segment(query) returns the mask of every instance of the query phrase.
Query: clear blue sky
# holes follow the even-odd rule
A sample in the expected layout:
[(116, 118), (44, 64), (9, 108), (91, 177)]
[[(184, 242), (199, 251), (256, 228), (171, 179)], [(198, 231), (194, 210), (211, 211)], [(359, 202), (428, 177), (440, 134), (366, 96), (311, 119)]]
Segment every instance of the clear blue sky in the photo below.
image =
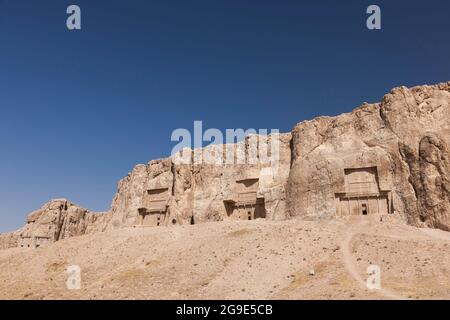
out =
[[(402, 85), (410, 86), (450, 80), (450, 2), (446, 0), (412, 1), (401, 0), (389, 1), (278, 1), (252, 0), (108, 1), (76, 0), (72, 1), (0, 0), (0, 231), (13, 230), (23, 225), (27, 214), (52, 198), (64, 197), (91, 210), (108, 210), (119, 179), (125, 176), (135, 164), (168, 155), (175, 143), (170, 141), (171, 132), (177, 128), (192, 129), (194, 120), (202, 120), (206, 128), (276, 128), (287, 132), (298, 122), (320, 115), (334, 115), (351, 110), (364, 102), (376, 102), (392, 87)], [(369, 31), (365, 26), (367, 6), (374, 3), (382, 8), (382, 31)], [(69, 4), (78, 4), (82, 11), (82, 30), (73, 32), (66, 29), (66, 9)]]

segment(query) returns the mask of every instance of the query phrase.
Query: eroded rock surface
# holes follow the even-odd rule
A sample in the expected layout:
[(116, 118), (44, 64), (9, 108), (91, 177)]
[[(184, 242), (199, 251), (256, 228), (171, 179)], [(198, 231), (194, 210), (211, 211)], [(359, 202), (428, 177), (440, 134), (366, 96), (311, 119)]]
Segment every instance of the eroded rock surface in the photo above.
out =
[[(105, 229), (127, 225), (142, 224), (153, 225), (151, 220), (148, 224), (139, 215), (139, 211), (151, 210), (151, 197), (148, 193), (154, 191), (160, 191), (160, 199), (164, 199), (168, 208), (154, 213), (161, 214), (160, 225), (200, 223), (210, 221), (218, 221), (235, 218), (233, 206), (238, 202), (239, 190), (239, 182), (254, 184), (248, 187), (249, 192), (254, 191), (254, 199), (250, 199), (249, 206), (254, 206), (253, 200), (260, 199), (264, 201), (264, 217), (270, 219), (286, 219), (286, 211), (285, 207), (286, 197), (285, 191), (291, 162), (290, 134), (280, 134), (278, 138), (278, 145), (279, 155), (276, 168), (270, 158), (270, 149), (267, 153), (269, 160), (252, 162), (247, 159), (252, 151), (249, 139), (237, 144), (236, 150), (242, 150), (246, 157), (245, 163), (224, 164), (198, 163), (194, 161), (188, 164), (179, 163), (172, 158), (168, 158), (150, 161), (147, 165), (137, 165), (126, 178), (120, 181), (118, 191), (113, 201), (111, 211), (105, 221)], [(225, 153), (228, 145), (216, 145), (204, 148), (203, 152)], [(271, 137), (256, 136), (259, 146), (263, 142), (270, 144)]]
[[(344, 208), (356, 199), (361, 203), (373, 193), (364, 190), (363, 181), (350, 181), (350, 170), (361, 168), (376, 168), (375, 175), (379, 193), (385, 191), (388, 197), (388, 209), (393, 212), (399, 212), (411, 225), (432, 227), (450, 230), (450, 204), (448, 196), (448, 188), (449, 162), (448, 145), (450, 137), (450, 82), (436, 85), (415, 87), (410, 89), (403, 87), (394, 89), (384, 97), (381, 103), (364, 105), (352, 112), (335, 117), (323, 117), (298, 124), (293, 131), (293, 165), (289, 176), (288, 198), (290, 214), (311, 217), (326, 217), (335, 215), (340, 206)], [(348, 194), (348, 189), (360, 182), (360, 195), (355, 192)]]
[[(103, 214), (90, 212), (86, 209), (80, 207), (64, 199), (57, 199), (49, 202), (44, 205), (38, 210), (28, 215), (26, 225), (18, 231), (14, 233), (17, 246), (24, 247), (37, 247), (60, 240), (71, 237), (90, 233), (96, 231), (102, 231), (97, 227), (101, 224), (97, 223), (104, 218)], [(10, 246), (13, 244), (13, 240), (10, 240)]]
[[(264, 218), (274, 220), (282, 220), (297, 216), (310, 219), (330, 218), (341, 215), (399, 213), (409, 224), (450, 230), (450, 157), (449, 153), (450, 127), (450, 82), (429, 86), (395, 88), (378, 103), (365, 104), (351, 112), (335, 117), (321, 117), (300, 123), (290, 133), (266, 137), (256, 136), (257, 144), (252, 143), (254, 136), (234, 145), (212, 145), (201, 150), (202, 157), (224, 155), (233, 147), (233, 156), (243, 156), (244, 162), (196, 162), (197, 151), (183, 150), (177, 156), (192, 160), (186, 164), (175, 157), (153, 160), (145, 165), (138, 165), (120, 182), (110, 210), (102, 214), (96, 214), (64, 200), (53, 200), (29, 215), (25, 226), (16, 232), (0, 235), (0, 249), (15, 246), (35, 246), (74, 236), (128, 226), (166, 226), (174, 224), (194, 224), (211, 221)], [(278, 142), (277, 157), (273, 158), (272, 149), (262, 147), (271, 145), (276, 137)], [(270, 160), (253, 162), (249, 161), (256, 153), (259, 161), (263, 153)]]

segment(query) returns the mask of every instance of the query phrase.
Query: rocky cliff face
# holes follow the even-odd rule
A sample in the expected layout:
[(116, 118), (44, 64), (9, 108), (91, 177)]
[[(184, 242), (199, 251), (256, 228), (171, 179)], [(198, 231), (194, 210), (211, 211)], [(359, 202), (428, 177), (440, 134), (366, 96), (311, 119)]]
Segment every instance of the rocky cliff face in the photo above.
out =
[(18, 230), (18, 231), (0, 234), (0, 249), (5, 249), (15, 247), (17, 247), (19, 236), (20, 230)]
[[(296, 216), (313, 219), (349, 214), (376, 214), (400, 213), (409, 224), (450, 230), (450, 158), (448, 145), (450, 141), (450, 82), (435, 85), (393, 89), (380, 103), (363, 105), (352, 112), (335, 117), (321, 117), (298, 124), (291, 133), (278, 135), (278, 158), (273, 158), (270, 150), (262, 150), (264, 145), (271, 145), (275, 136), (256, 136), (257, 143), (250, 137), (234, 145), (214, 145), (201, 150), (201, 156), (224, 155), (231, 147), (236, 158), (242, 157), (244, 162), (196, 162), (197, 153), (185, 149), (174, 157), (150, 161), (147, 165), (138, 165), (120, 182), (110, 210), (103, 214), (95, 214), (64, 200), (54, 200), (28, 216), (27, 224), (15, 233), (0, 235), (0, 247), (51, 242), (78, 235), (131, 225), (164, 225), (197, 223), (235, 219), (247, 218), (285, 219)], [(269, 156), (270, 161), (249, 161), (255, 153), (258, 160), (264, 153)], [(178, 161), (180, 157), (191, 160), (187, 163)]]
[[(197, 164), (192, 159), (193, 153), (189, 150), (191, 160), (189, 164), (177, 163), (174, 158), (168, 158), (152, 161), (145, 165), (137, 165), (126, 178), (120, 181), (118, 191), (113, 201), (111, 210), (103, 226), (108, 229), (116, 227), (136, 224), (139, 218), (139, 209), (143, 206), (146, 190), (169, 190), (168, 203), (169, 211), (164, 219), (163, 225), (199, 223), (209, 221), (219, 221), (233, 217), (227, 210), (227, 200), (233, 201), (235, 196), (235, 190), (236, 181), (258, 180), (257, 194), (259, 198), (264, 198), (266, 218), (273, 219), (286, 219), (285, 202), (286, 198), (285, 191), (291, 161), (290, 134), (280, 134), (278, 140), (279, 160), (275, 169), (272, 161), (251, 163), (248, 159), (252, 150), (251, 137), (238, 144), (235, 150), (242, 150), (245, 155), (245, 163), (221, 164), (201, 163)], [(203, 149), (204, 155), (215, 152), (225, 154), (227, 145), (215, 145)], [(270, 137), (256, 136), (258, 147), (264, 143), (270, 145)], [(270, 149), (266, 155), (271, 156)]]
[(339, 196), (346, 193), (346, 169), (376, 167), (379, 190), (386, 190), (390, 197), (390, 209), (403, 215), (410, 224), (450, 230), (450, 204), (448, 196), (449, 162), (448, 144), (450, 139), (450, 82), (431, 86), (422, 86), (409, 89), (404, 87), (394, 89), (384, 97), (381, 103), (364, 105), (350, 113), (334, 117), (323, 117), (298, 124), (293, 131), (293, 165), (290, 172), (288, 194), (290, 215), (311, 216), (334, 216), (340, 201), (346, 201)]
[(14, 239), (10, 238), (9, 246), (35, 247), (67, 238), (85, 234), (96, 231), (100, 231), (99, 222), (104, 219), (104, 215), (97, 213), (93, 213), (70, 202), (64, 199), (57, 199), (49, 202), (44, 205), (38, 210), (28, 215), (26, 225), (22, 228), (14, 233)]

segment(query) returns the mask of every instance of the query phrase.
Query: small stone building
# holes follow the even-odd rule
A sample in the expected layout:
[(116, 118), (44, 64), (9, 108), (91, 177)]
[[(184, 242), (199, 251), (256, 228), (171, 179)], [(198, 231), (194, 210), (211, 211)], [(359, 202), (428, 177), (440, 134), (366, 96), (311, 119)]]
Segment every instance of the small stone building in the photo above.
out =
[(390, 190), (381, 190), (378, 176), (377, 167), (370, 167), (368, 168), (350, 168), (344, 170), (345, 188), (343, 192), (336, 193), (336, 202), (337, 216), (354, 215), (386, 214), (391, 213), (392, 198)]
[(169, 207), (168, 203), (169, 199), (169, 188), (160, 188), (156, 189), (147, 190), (143, 198), (143, 206), (138, 209), (139, 215), (139, 219), (138, 224), (145, 226), (160, 226), (164, 224), (168, 216), (169, 212)]

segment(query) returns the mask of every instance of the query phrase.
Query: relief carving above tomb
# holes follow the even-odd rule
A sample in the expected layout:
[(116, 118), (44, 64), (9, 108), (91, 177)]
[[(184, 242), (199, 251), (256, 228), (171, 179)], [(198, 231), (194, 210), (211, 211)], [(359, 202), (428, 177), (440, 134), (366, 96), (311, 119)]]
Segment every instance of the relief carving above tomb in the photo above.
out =
[[(150, 226), (199, 223), (232, 219), (256, 219), (281, 220), (297, 217), (308, 219), (323, 219), (349, 215), (397, 214), (409, 225), (450, 230), (450, 117), (450, 82), (409, 88), (399, 87), (392, 90), (378, 103), (364, 104), (350, 112), (333, 117), (320, 117), (297, 124), (291, 132), (279, 135), (279, 162), (263, 164), (246, 164), (209, 165), (177, 164), (169, 157), (136, 166), (119, 184), (110, 209), (104, 213), (95, 213), (62, 199), (52, 200), (29, 215), (25, 225), (15, 232), (0, 234), (0, 248), (19, 246), (40, 246), (70, 237), (135, 225), (146, 225)], [(248, 139), (235, 143), (248, 156), (253, 150)], [(214, 145), (207, 148), (221, 151), (226, 146)], [(270, 135), (262, 139), (270, 140), (275, 137)]]
[(138, 209), (139, 215), (139, 220), (138, 224), (145, 226), (160, 226), (167, 221), (165, 221), (169, 213), (169, 188), (160, 188), (146, 191), (143, 198), (143, 207)]
[(387, 214), (391, 212), (390, 207), (392, 200), (390, 194), (390, 190), (380, 190), (380, 187), (378, 178), (377, 167), (371, 167), (367, 168), (349, 168), (344, 170), (345, 187), (345, 191), (336, 193), (336, 202), (337, 216), (358, 215)]
[(336, 193), (336, 202), (337, 216), (358, 215), (387, 214), (391, 212), (390, 207), (392, 200), (390, 194), (390, 190), (380, 190), (380, 186), (378, 178), (377, 167), (371, 167), (369, 168), (350, 168), (344, 170), (345, 187), (345, 191)]
[(228, 215), (232, 218), (243, 220), (252, 220), (266, 217), (264, 197), (258, 195), (259, 179), (247, 179), (243, 180), (236, 181), (233, 199), (225, 201), (226, 206)]

